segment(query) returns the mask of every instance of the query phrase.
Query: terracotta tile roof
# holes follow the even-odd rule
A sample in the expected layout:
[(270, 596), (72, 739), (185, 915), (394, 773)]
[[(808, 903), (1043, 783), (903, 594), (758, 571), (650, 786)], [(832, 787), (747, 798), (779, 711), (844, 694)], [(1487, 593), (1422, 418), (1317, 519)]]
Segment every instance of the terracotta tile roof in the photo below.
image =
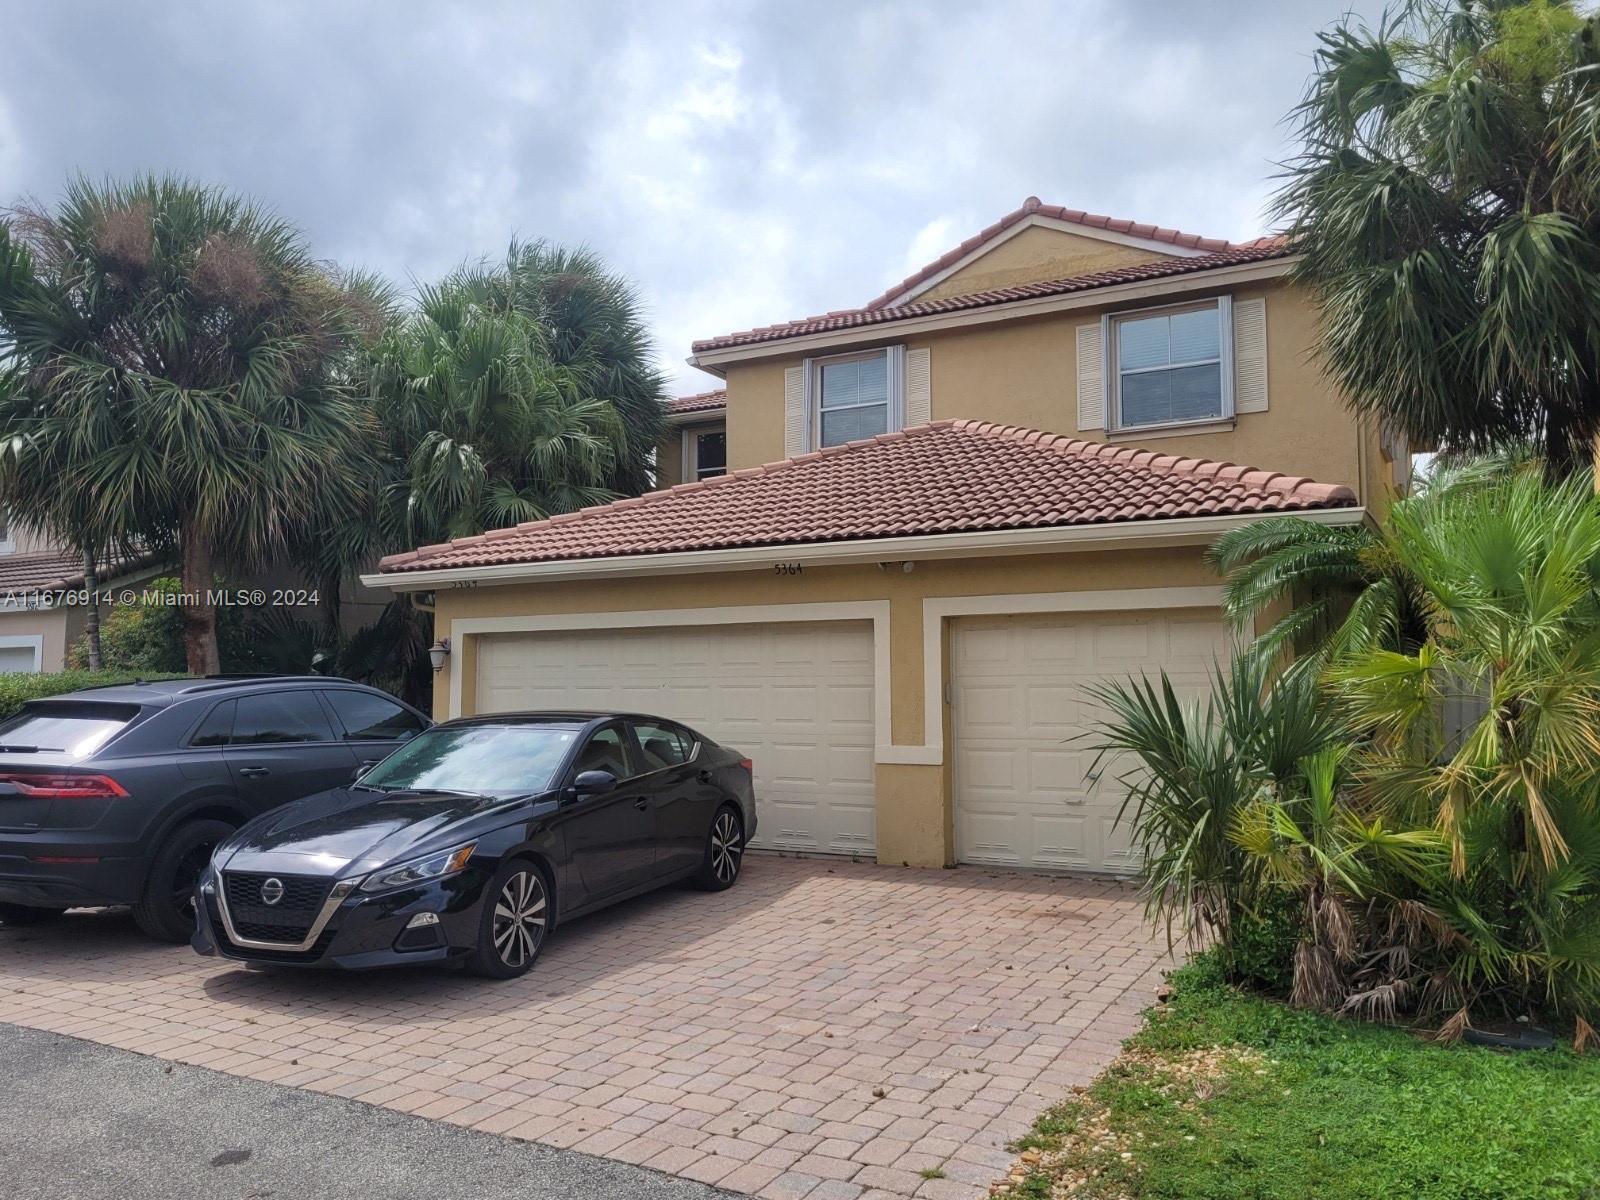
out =
[(666, 408), (669, 414), (677, 414), (726, 408), (726, 389), (718, 389), (711, 391), (675, 398), (667, 401)]
[[(82, 586), (84, 578), (82, 557), (74, 553), (43, 551), (0, 556), (0, 593), (11, 591), (44, 592), (75, 589)], [(100, 578), (105, 580), (144, 563), (143, 559), (117, 559), (100, 567)]]
[(886, 324), (911, 318), (995, 306), (1017, 301), (1091, 290), (1112, 285), (1186, 275), (1214, 269), (1287, 256), (1292, 251), (1283, 239), (1269, 238), (1250, 245), (1196, 257), (1167, 259), (1053, 281), (1023, 284), (930, 301), (915, 301), (898, 307), (853, 309), (725, 335), (692, 343), (695, 353), (768, 342), (804, 335)]
[(387, 557), (379, 570), (393, 572), (988, 530), (1017, 529), (1350, 506), (1357, 502), (1350, 489), (1240, 466), (1095, 443), (1034, 430), (963, 420), (942, 421), (604, 505)]
[(1034, 215), (1087, 227), (1168, 244), (1185, 249), (1218, 252), (1254, 247), (1277, 239), (1266, 238), (1247, 243), (1232, 243), (1227, 240), (1186, 233), (1180, 231), (1043, 203), (1035, 196), (1029, 196), (1020, 207), (961, 243), (864, 306), (868, 309), (884, 308), (896, 297), (929, 280), (1010, 227)]

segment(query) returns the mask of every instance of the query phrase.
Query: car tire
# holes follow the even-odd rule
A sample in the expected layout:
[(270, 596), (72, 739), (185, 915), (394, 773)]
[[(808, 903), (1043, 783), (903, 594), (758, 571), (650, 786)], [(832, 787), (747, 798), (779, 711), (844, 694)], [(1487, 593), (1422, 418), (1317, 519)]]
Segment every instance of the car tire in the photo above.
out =
[(194, 891), (216, 845), (234, 831), (234, 826), (218, 820), (198, 820), (182, 825), (168, 836), (153, 860), (143, 892), (131, 910), (135, 923), (150, 938), (177, 943), (188, 943), (195, 929)]
[(38, 907), (9, 903), (0, 903), (0, 927), (21, 927), (35, 925), (57, 918), (65, 912), (65, 908), (45, 907)]
[(483, 891), (477, 943), (465, 963), (468, 972), (482, 977), (502, 980), (519, 977), (531, 969), (545, 942), (553, 909), (551, 888), (542, 870), (528, 859), (513, 859), (502, 864)]
[(725, 890), (737, 882), (742, 866), (742, 861), (745, 848), (743, 819), (736, 807), (726, 803), (716, 811), (707, 834), (702, 864), (692, 881), (700, 889), (713, 892)]

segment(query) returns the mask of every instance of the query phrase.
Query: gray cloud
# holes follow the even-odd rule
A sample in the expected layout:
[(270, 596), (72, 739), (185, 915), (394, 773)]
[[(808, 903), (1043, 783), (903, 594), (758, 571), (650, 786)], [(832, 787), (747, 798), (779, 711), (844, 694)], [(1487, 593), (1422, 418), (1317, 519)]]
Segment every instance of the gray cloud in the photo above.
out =
[(682, 363), (691, 339), (859, 303), (1019, 203), (1024, 196), (1226, 237), (1261, 232), (1274, 162), (1287, 151), (1281, 120), (1302, 89), (1316, 30), (1340, 15), (1342, 0), (1247, 4), (1132, 1), (752, 4), (725, 0), (573, 4), (245, 2), (218, 5), (0, 0), (9, 69), (0, 80), (0, 200), (55, 197), (68, 176), (174, 170), (260, 197), (302, 226), (321, 255), (405, 280), (431, 278), (464, 258), (498, 254), (513, 235), (589, 243), (643, 288), (665, 364), (683, 391), (713, 383)]

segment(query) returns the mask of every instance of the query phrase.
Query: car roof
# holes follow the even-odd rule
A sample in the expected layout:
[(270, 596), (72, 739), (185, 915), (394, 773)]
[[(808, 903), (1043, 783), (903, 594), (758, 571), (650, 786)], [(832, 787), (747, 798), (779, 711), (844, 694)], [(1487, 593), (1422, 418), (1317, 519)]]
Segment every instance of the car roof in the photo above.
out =
[(260, 675), (226, 675), (145, 681), (136, 680), (125, 683), (96, 686), (39, 698), (34, 702), (83, 700), (162, 707), (196, 695), (243, 693), (270, 688), (336, 685), (370, 691), (377, 691), (365, 685), (341, 677), (312, 675)]
[(616, 719), (669, 722), (673, 724), (682, 724), (667, 718), (636, 712), (601, 710), (564, 709), (506, 712), (457, 718), (444, 724), (451, 726), (475, 724), (540, 724), (574, 727)]

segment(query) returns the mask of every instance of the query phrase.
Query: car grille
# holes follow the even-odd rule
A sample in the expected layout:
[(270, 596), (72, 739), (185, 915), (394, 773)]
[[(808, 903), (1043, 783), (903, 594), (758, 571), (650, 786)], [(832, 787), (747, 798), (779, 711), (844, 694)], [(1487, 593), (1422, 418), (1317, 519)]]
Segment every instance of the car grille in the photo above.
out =
[[(333, 881), (325, 877), (281, 875), (240, 872), (224, 872), (223, 881), (230, 918), (237, 933), (246, 939), (297, 944), (306, 937), (329, 892)], [(283, 897), (276, 905), (265, 904), (261, 897), (262, 884), (269, 879), (278, 879), (284, 888)]]
[[(209, 913), (219, 952), (226, 957), (248, 961), (259, 961), (293, 963), (316, 963), (327, 953), (337, 931), (330, 927), (324, 929), (312, 947), (304, 952), (287, 949), (280, 951), (238, 947), (228, 939), (214, 901), (208, 901)], [(236, 926), (236, 930), (243, 938), (256, 936)]]

